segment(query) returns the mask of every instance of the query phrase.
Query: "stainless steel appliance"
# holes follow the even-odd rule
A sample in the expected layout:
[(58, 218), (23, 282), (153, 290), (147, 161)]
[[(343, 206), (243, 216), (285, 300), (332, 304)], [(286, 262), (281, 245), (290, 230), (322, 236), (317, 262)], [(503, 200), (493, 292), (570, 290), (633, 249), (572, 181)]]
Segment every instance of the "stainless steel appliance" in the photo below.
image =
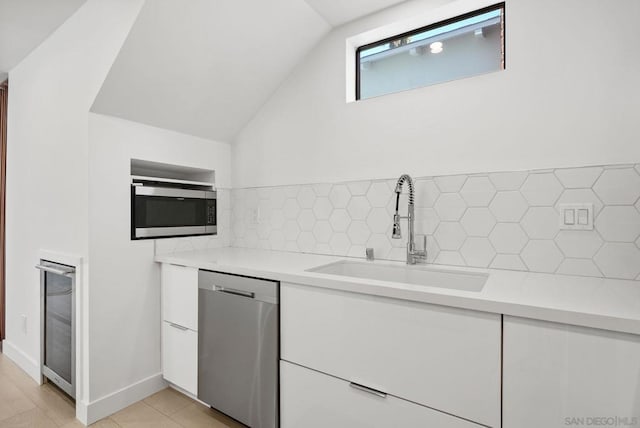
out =
[(74, 297), (75, 283), (75, 271), (74, 267), (48, 261), (42, 259), (36, 268), (40, 270), (41, 296), (41, 364), (42, 376), (54, 383), (69, 395), (75, 398), (75, 301)]
[(278, 362), (279, 358), (279, 282), (199, 270), (198, 342), (198, 398), (217, 410), (252, 428), (274, 428), (279, 426), (278, 400), (279, 390)]
[(131, 239), (165, 238), (183, 236), (206, 235), (213, 235), (217, 233), (217, 214), (216, 193), (211, 186), (190, 185), (173, 183), (141, 180), (134, 180), (131, 186)]

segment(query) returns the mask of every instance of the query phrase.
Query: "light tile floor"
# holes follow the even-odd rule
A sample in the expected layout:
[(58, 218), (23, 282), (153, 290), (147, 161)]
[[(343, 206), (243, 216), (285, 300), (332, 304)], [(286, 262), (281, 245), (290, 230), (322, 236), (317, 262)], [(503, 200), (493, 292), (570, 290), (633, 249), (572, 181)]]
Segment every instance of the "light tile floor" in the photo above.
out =
[[(0, 352), (0, 428), (68, 428), (83, 427), (75, 418), (74, 402), (58, 389), (50, 384), (40, 386)], [(115, 414), (92, 425), (92, 427), (109, 428), (177, 428), (181, 427), (190, 428), (210, 427), (215, 428), (241, 428), (241, 425), (225, 416), (206, 407), (172, 389), (168, 388), (130, 406)]]

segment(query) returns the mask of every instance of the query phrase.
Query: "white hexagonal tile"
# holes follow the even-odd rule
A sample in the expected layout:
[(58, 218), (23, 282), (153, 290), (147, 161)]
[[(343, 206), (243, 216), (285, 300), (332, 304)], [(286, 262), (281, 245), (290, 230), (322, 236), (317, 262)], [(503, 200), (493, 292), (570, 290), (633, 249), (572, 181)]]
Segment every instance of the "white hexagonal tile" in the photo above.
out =
[(285, 222), (286, 218), (282, 209), (274, 209), (271, 213), (269, 220), (270, 225), (274, 229), (281, 229)]
[(391, 230), (392, 220), (385, 208), (372, 208), (368, 216), (366, 221), (370, 229), (374, 233), (386, 233)]
[(520, 191), (530, 205), (537, 206), (553, 206), (564, 189), (556, 177), (553, 173), (530, 173), (523, 184)]
[(360, 245), (354, 245), (352, 244), (347, 255), (348, 257), (352, 257), (365, 258), (366, 256), (366, 248), (364, 244)]
[(416, 207), (423, 207), (428, 208), (433, 207), (436, 201), (440, 194), (440, 191), (435, 183), (433, 179), (419, 179), (415, 181), (415, 203)]
[(328, 243), (333, 233), (333, 231), (328, 221), (324, 220), (320, 220), (315, 223), (313, 230), (314, 237), (316, 238), (316, 242), (321, 243)]
[(639, 201), (635, 204), (635, 208), (640, 212), (640, 200), (637, 200)]
[(502, 191), (497, 193), (491, 202), (489, 208), (499, 222), (519, 222), (523, 217), (529, 206), (527, 202), (518, 191)]
[(605, 170), (595, 183), (593, 189), (600, 199), (607, 205), (633, 205), (640, 197), (640, 177), (634, 168), (625, 168), (623, 169), (611, 169)]
[(317, 254), (326, 255), (330, 255), (332, 254), (332, 250), (329, 244), (327, 243), (319, 243), (317, 242), (314, 247), (313, 252), (313, 253)]
[(296, 199), (286, 199), (283, 208), (283, 212), (286, 219), (296, 219), (300, 211), (300, 206), (297, 201)]
[(434, 236), (441, 250), (450, 250), (455, 251), (460, 249), (466, 238), (466, 234), (458, 222), (441, 222), (435, 232)]
[(521, 221), (521, 225), (529, 237), (533, 239), (553, 239), (557, 234), (559, 230), (559, 215), (553, 207), (531, 207), (527, 212)]
[(389, 253), (388, 258), (389, 260), (400, 261), (406, 261), (406, 248), (404, 247), (392, 247), (391, 251)]
[(555, 174), (565, 188), (591, 188), (601, 174), (602, 174), (603, 168), (599, 167), (582, 167), (580, 168), (573, 168), (559, 169), (555, 170)]
[(331, 203), (327, 197), (318, 197), (315, 202), (313, 206), (313, 211), (317, 219), (321, 220), (325, 220), (329, 218), (333, 209), (333, 207)]
[(476, 207), (467, 209), (460, 222), (468, 235), (476, 237), (487, 237), (496, 223), (495, 218), (487, 208), (481, 208)]
[(283, 250), (286, 243), (286, 239), (282, 230), (272, 230), (269, 237), (270, 248), (274, 250)]
[(388, 258), (390, 252), (392, 248), (387, 235), (385, 234), (372, 234), (369, 238), (366, 243), (366, 247), (374, 249), (374, 258), (384, 259)]
[(509, 254), (518, 254), (524, 247), (528, 241), (528, 237), (518, 223), (497, 223), (488, 238), (498, 253)]
[(489, 267), (496, 269), (501, 269), (521, 271), (526, 271), (527, 268), (522, 261), (519, 255), (511, 254), (497, 254), (491, 263)]
[(346, 231), (351, 221), (351, 218), (348, 213), (345, 209), (334, 209), (330, 217), (329, 221), (332, 227), (335, 232), (342, 232)]
[(315, 195), (319, 197), (327, 197), (330, 193), (332, 186), (332, 184), (328, 183), (320, 183), (316, 184), (312, 185)]
[(255, 248), (258, 244), (259, 239), (257, 233), (258, 232), (254, 229), (247, 229), (244, 240), (248, 248)]
[(286, 197), (284, 190), (278, 187), (271, 189), (269, 202), (272, 209), (279, 209), (283, 207)]
[(315, 223), (316, 219), (314, 212), (310, 209), (304, 209), (300, 211), (297, 220), (301, 231), (311, 231)]
[(282, 231), (283, 229), (284, 236), (287, 241), (295, 241), (298, 237), (300, 233), (300, 229), (298, 225), (297, 221), (291, 220), (287, 220), (284, 225)]
[(605, 241), (622, 242), (634, 242), (640, 235), (640, 214), (633, 206), (605, 206), (595, 221), (595, 226)]
[(356, 182), (351, 182), (347, 183), (348, 188), (352, 196), (365, 196), (372, 182), (368, 181), (358, 181)]
[(315, 238), (312, 232), (303, 231), (299, 235), (296, 241), (297, 246), (301, 252), (307, 252), (307, 253), (312, 251), (315, 245)]
[(499, 191), (503, 191), (518, 190), (521, 186), (526, 178), (528, 174), (527, 172), (518, 171), (516, 172), (501, 172), (491, 173), (489, 177), (495, 188)]
[(602, 274), (595, 264), (592, 259), (574, 258), (566, 258), (558, 268), (557, 273), (561, 274), (572, 275), (596, 277), (602, 277)]
[(591, 189), (567, 189), (560, 196), (555, 205), (556, 209), (560, 212), (560, 204), (577, 204), (592, 203), (594, 208), (594, 215), (597, 216), (603, 207), (603, 203), (602, 202)]
[(595, 255), (602, 245), (603, 241), (598, 233), (594, 231), (584, 230), (561, 230), (555, 238), (556, 243), (566, 257), (573, 258), (591, 258)]
[(258, 223), (256, 230), (257, 230), (259, 239), (266, 240), (269, 238), (270, 233), (272, 229), (269, 223), (268, 222)]
[[(437, 242), (433, 236), (428, 236), (427, 239), (427, 263), (433, 263), (437, 257), (440, 251), (440, 248)], [(405, 246), (405, 251), (406, 249), (406, 244)]]
[(461, 195), (469, 207), (486, 207), (497, 192), (488, 177), (472, 176), (467, 179), (461, 190)]
[(466, 208), (466, 204), (459, 194), (455, 193), (442, 193), (438, 199), (434, 207), (439, 218), (443, 221), (458, 221), (462, 216)]
[(461, 247), (460, 252), (467, 265), (477, 267), (488, 267), (496, 254), (494, 249), (487, 238), (473, 237), (469, 237)]
[(378, 181), (371, 183), (366, 195), (369, 202), (372, 207), (386, 207), (390, 200), (392, 196), (395, 196), (395, 192), (390, 189), (386, 181)]
[(346, 233), (334, 233), (329, 241), (329, 245), (331, 249), (333, 254), (341, 256), (346, 256), (350, 249), (351, 243)]
[(627, 243), (605, 243), (594, 258), (596, 264), (606, 278), (635, 279), (640, 273), (640, 249), (633, 244)]
[(302, 186), (299, 191), (297, 197), (297, 202), (301, 208), (312, 208), (315, 202), (316, 198), (316, 194), (311, 186)]
[(437, 186), (441, 192), (446, 193), (450, 193), (459, 192), (462, 187), (467, 179), (467, 175), (457, 175), (453, 176), (443, 176), (435, 177), (434, 180)]
[(635, 168), (639, 175), (640, 173), (640, 164), (636, 164), (635, 167)]
[(438, 215), (433, 208), (427, 208), (415, 207), (415, 233), (420, 234), (432, 235), (436, 229), (440, 221)]
[(287, 241), (285, 244), (284, 251), (297, 252), (301, 251), (297, 244), (297, 242), (293, 241)]
[(355, 246), (364, 246), (371, 235), (371, 231), (365, 221), (357, 220), (356, 221), (352, 221), (347, 230), (347, 234), (351, 242)]
[(562, 252), (558, 249), (554, 242), (550, 240), (530, 240), (520, 255), (524, 263), (532, 271), (537, 272), (554, 273), (564, 259)]
[(365, 196), (353, 196), (347, 206), (347, 210), (351, 216), (352, 220), (365, 220), (370, 211), (371, 207), (368, 200)]
[(434, 262), (435, 264), (457, 266), (465, 266), (466, 264), (460, 253), (456, 251), (441, 250), (436, 257)]
[(640, 247), (640, 239), (639, 237), (636, 241), (636, 245), (639, 249)]
[(334, 208), (345, 208), (347, 205), (351, 197), (351, 194), (347, 186), (343, 184), (337, 184), (332, 187), (328, 196)]

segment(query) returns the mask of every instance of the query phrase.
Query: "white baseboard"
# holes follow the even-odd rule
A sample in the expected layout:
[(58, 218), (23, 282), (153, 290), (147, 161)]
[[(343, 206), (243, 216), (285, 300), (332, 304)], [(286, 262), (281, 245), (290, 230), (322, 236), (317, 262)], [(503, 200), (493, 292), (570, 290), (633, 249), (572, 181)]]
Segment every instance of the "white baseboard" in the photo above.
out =
[(42, 378), (40, 366), (37, 362), (26, 354), (20, 349), (7, 340), (5, 339), (2, 343), (4, 354), (24, 371), (39, 384), (42, 384)]
[(89, 425), (137, 402), (167, 387), (167, 383), (163, 378), (161, 373), (158, 373), (89, 403), (77, 403), (77, 409), (76, 416), (82, 422)]

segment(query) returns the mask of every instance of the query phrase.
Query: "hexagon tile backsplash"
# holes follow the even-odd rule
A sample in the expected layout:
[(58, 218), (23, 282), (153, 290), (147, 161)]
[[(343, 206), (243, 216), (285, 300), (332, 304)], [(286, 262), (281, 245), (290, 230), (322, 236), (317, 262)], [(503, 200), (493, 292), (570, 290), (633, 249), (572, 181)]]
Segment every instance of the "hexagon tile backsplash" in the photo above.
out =
[[(640, 279), (640, 164), (558, 169), (416, 178), (416, 233), (427, 234), (428, 261), (432, 263), (626, 279)], [(373, 247), (378, 259), (404, 260), (406, 240), (391, 240), (395, 179), (340, 183), (237, 189), (231, 191), (231, 230), (233, 246), (358, 257), (364, 257), (366, 247)], [(575, 204), (592, 203), (594, 208), (594, 230), (560, 230), (560, 204)], [(406, 198), (401, 204), (401, 210), (406, 210)], [(403, 221), (403, 233), (406, 238), (406, 222)]]

